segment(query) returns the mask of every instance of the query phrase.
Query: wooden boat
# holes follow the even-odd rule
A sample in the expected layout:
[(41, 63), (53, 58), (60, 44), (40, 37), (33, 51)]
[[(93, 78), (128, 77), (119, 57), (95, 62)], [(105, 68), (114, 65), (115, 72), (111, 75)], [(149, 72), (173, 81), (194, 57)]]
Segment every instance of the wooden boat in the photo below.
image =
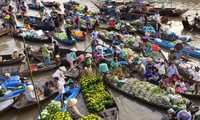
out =
[[(12, 107), (18, 110), (23, 110), (27, 109), (32, 108), (32, 107), (37, 105), (37, 104), (36, 100), (35, 102), (30, 102), (27, 100), (26, 100), (24, 96), (19, 99), (18, 100)], [(52, 93), (48, 96), (44, 96), (44, 89), (42, 90), (42, 88), (37, 88), (37, 93), (39, 97), (39, 102), (42, 102), (47, 100), (53, 96), (57, 93), (58, 93), (58, 90), (55, 84), (51, 81), (49, 82), (50, 84), (50, 86), (49, 86), (52, 91)], [(44, 88), (44, 85), (42, 87)]]
[(184, 9), (170, 8), (163, 8), (165, 9), (159, 8), (153, 8), (148, 11), (150, 12), (157, 13), (155, 12), (159, 11), (159, 14), (162, 16), (167, 16), (165, 15), (175, 17), (177, 16), (180, 16), (186, 12), (188, 11), (188, 9)]
[(1, 85), (2, 88), (6, 88), (8, 90), (12, 90), (7, 94), (5, 95), (0, 97), (0, 101), (3, 101), (9, 99), (18, 97), (19, 95), (25, 91), (26, 85), (21, 83), (14, 83), (10, 84), (5, 84)]
[(50, 1), (44, 2), (42, 1), (41, 3), (46, 7), (53, 7), (58, 8), (60, 6), (59, 2), (54, 2), (56, 1), (52, 2), (48, 2)]
[[(69, 95), (68, 96), (65, 100), (65, 102), (68, 102), (70, 99), (75, 98), (76, 98), (80, 91), (80, 87), (76, 87), (71, 89), (69, 88), (71, 87), (67, 86), (65, 88), (65, 94)], [(60, 100), (60, 94), (54, 99), (55, 102), (56, 100), (56, 102)], [(62, 112), (65, 112), (67, 109), (66, 104), (62, 110)], [(39, 117), (37, 118), (36, 119), (36, 120), (40, 120), (40, 117)], [(47, 106), (51, 104), (49, 102), (49, 104)], [(43, 111), (47, 109), (45, 107), (45, 109)], [(43, 113), (44, 112), (40, 113), (43, 114)]]
[(15, 100), (13, 99), (9, 99), (7, 100), (1, 101), (0, 104), (1, 108), (0, 111), (0, 116), (12, 107), (12, 106), (15, 102)]
[(53, 33), (54, 40), (55, 39), (60, 43), (65, 44), (63, 45), (69, 46), (73, 45), (77, 42), (76, 41), (73, 37), (72, 40), (68, 40), (68, 39), (65, 32), (61, 32), (63, 33), (56, 33), (58, 34), (65, 34), (64, 38), (62, 38), (62, 39), (55, 35), (57, 34), (55, 33)]
[(5, 65), (10, 65), (18, 63), (22, 61), (22, 60), (26, 57), (21, 54), (20, 53), (20, 57), (16, 59), (12, 59), (12, 58), (11, 54), (7, 54), (9, 55), (0, 55), (2, 58), (2, 62), (0, 62), (0, 66)]
[(27, 4), (29, 8), (29, 9), (36, 10), (40, 10), (39, 6), (35, 5), (37, 4), (32, 3), (31, 4)]
[[(25, 36), (24, 39), (27, 41), (35, 42), (40, 43), (51, 43), (52, 42), (52, 38), (48, 36), (43, 37), (45, 38), (41, 38), (31, 37)], [(23, 38), (23, 36), (20, 35), (20, 33), (16, 34), (18, 33), (13, 33), (13, 36), (16, 38), (18, 38), (22, 40)]]
[[(19, 66), (3, 67), (0, 68), (0, 75), (4, 75), (6, 73), (14, 74), (18, 74), (24, 76), (28, 76), (29, 74), (29, 70), (25, 67), (27, 66), (21, 65)], [(60, 66), (61, 62), (60, 61), (56, 61), (54, 60), (52, 61), (51, 61), (49, 66), (44, 66), (44, 63), (34, 64), (33, 63), (30, 67), (33, 74), (35, 74), (50, 70), (55, 68), (59, 66)]]
[[(200, 58), (200, 51), (199, 53), (200, 49), (200, 48), (199, 48), (192, 46), (184, 44), (187, 48), (183, 48), (182, 52), (191, 56), (195, 57)], [(155, 38), (151, 38), (151, 39), (154, 43), (159, 45), (159, 46), (167, 49), (174, 48), (174, 43), (164, 40), (159, 40)]]
[[(169, 108), (173, 108), (172, 106), (161, 104), (156, 103), (158, 102), (153, 102), (146, 99), (147, 98), (142, 98), (142, 97), (138, 95), (133, 92), (129, 92), (129, 90), (125, 90), (119, 87), (117, 86), (119, 85), (114, 84), (109, 81), (110, 77), (110, 75), (105, 75), (103, 81), (104, 79), (104, 81), (106, 84), (107, 85), (122, 93), (135, 99), (142, 102), (147, 104), (161, 109), (168, 110)], [(186, 106), (190, 105), (192, 102), (185, 98), (182, 99), (188, 100), (187, 101)], [(149, 84), (151, 83), (146, 83)]]
[(71, 6), (75, 5), (79, 5), (79, 3), (74, 1), (70, 1), (68, 2), (64, 2), (63, 5), (65, 9), (70, 9)]
[(7, 34), (11, 31), (11, 28), (4, 28), (0, 30), (0, 36)]

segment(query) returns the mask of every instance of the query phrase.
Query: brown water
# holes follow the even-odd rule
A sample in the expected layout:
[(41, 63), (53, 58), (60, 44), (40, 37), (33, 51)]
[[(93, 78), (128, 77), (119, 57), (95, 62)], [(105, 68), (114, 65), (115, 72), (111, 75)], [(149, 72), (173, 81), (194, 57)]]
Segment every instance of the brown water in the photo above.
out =
[[(137, 101), (121, 94), (112, 89), (111, 89), (113, 96), (116, 101), (120, 111), (119, 120), (160, 120), (164, 113), (165, 114), (167, 113), (166, 112), (162, 110), (156, 108)], [(192, 44), (200, 47), (200, 31), (196, 32), (182, 31), (183, 28), (181, 22), (184, 16), (189, 15), (191, 15), (191, 19), (193, 18), (196, 12), (195, 8), (199, 9), (196, 11), (200, 12), (200, 0), (176, 0), (175, 4), (174, 6), (182, 8), (189, 8), (189, 11), (180, 17), (172, 18), (173, 19), (171, 28), (174, 32), (185, 35), (187, 34), (193, 37), (194, 41), (190, 43)], [(11, 109), (8, 111), (2, 116), (0, 116), (0, 120), (33, 120), (37, 117), (38, 113), (38, 111), (37, 107), (32, 107), (34, 108), (25, 111), (19, 112), (15, 109)], [(24, 47), (23, 46), (22, 41), (18, 40), (16, 40), (10, 36), (2, 36), (0, 42), (0, 54), (3, 54), (12, 53), (13, 49), (16, 48), (20, 49)], [(40, 75), (34, 75), (34, 82), (35, 80), (37, 84), (42, 84), (47, 80), (51, 79), (51, 76), (55, 70), (51, 70), (51, 71), (43, 73)], [(87, 40), (83, 42), (80, 42), (75, 45), (76, 48), (80, 50), (84, 50), (90, 43), (90, 36), (87, 36)], [(95, 6), (91, 4), (92, 3), (88, 0), (75, 0), (77, 1), (84, 5), (87, 5), (91, 11), (97, 10)], [(39, 16), (38, 12), (36, 11), (32, 10), (28, 11), (27, 15)], [(43, 44), (27, 42), (27, 44), (34, 45), (32, 46), (39, 47)], [(43, 108), (47, 105), (50, 100), (43, 103), (42, 104), (42, 108)], [(198, 105), (200, 105), (200, 103), (197, 99), (196, 101), (193, 101)], [(100, 2), (100, 0), (94, 0), (92, 1)], [(18, 22), (19, 26), (23, 23)], [(83, 112), (83, 114), (88, 114), (87, 112)], [(58, 0), (64, 2), (65, 0)], [(63, 7), (62, 3), (61, 2), (61, 7)], [(63, 9), (61, 9), (61, 12), (63, 12)], [(87, 50), (91, 50), (90, 48)], [(30, 3), (29, 0), (28, 3)]]

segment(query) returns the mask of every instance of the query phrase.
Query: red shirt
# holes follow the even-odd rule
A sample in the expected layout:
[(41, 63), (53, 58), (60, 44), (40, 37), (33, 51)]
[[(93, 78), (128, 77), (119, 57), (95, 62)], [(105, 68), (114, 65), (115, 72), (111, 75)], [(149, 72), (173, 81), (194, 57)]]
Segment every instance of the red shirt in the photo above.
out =
[(112, 22), (109, 22), (109, 26), (112, 28), (115, 28), (116, 23), (114, 21), (110, 21)]

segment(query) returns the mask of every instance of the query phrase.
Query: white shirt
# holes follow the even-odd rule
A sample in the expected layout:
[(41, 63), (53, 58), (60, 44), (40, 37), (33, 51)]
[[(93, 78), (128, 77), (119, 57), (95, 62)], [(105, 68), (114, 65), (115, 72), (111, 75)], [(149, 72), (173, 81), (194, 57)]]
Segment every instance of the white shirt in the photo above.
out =
[(160, 14), (155, 14), (154, 16), (156, 20), (159, 19), (160, 19)]
[(133, 47), (139, 47), (139, 45), (140, 41), (134, 41)]
[(173, 74), (179, 75), (179, 73), (176, 66), (172, 67), (171, 65), (170, 67), (168, 67), (167, 71), (167, 75), (168, 77), (172, 77)]
[(167, 35), (171, 35), (173, 33), (168, 29), (165, 31)]
[(200, 81), (200, 71), (198, 72), (193, 72), (192, 75), (194, 77), (193, 80), (198, 81)]
[(65, 84), (65, 77), (64, 72), (59, 69), (52, 75), (53, 78), (58, 77), (59, 79), (62, 83), (63, 84)]
[(145, 64), (140, 64), (139, 69), (140, 72), (144, 75), (146, 73), (146, 69), (144, 65)]
[(161, 65), (161, 63), (158, 64), (154, 66), (159, 70), (159, 74), (165, 74), (165, 64)]
[(115, 12), (120, 12), (120, 9), (118, 5), (115, 9)]
[(64, 86), (62, 82), (62, 81), (59, 80), (57, 83), (57, 85), (59, 93), (65, 93)]
[(34, 101), (35, 99), (35, 93), (33, 92), (24, 92), (25, 96), (25, 100), (26, 99), (29, 101)]

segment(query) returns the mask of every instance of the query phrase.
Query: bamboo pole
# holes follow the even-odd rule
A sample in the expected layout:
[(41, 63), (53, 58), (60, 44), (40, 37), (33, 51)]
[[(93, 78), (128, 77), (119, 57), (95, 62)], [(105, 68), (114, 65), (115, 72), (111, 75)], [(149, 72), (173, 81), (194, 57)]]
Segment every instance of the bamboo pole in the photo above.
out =
[(30, 75), (31, 81), (33, 85), (34, 89), (35, 97), (36, 95), (36, 100), (38, 107), (39, 115), (41, 119), (42, 120), (41, 109), (40, 103), (39, 100), (39, 96), (37, 96), (36, 91), (36, 89), (34, 88), (36, 88), (34, 83), (33, 78), (32, 72), (30, 68), (30, 61), (28, 55), (27, 48), (26, 50), (26, 45), (24, 37), (23, 38), (23, 43), (26, 57), (26, 61), (27, 61), (28, 68)]

